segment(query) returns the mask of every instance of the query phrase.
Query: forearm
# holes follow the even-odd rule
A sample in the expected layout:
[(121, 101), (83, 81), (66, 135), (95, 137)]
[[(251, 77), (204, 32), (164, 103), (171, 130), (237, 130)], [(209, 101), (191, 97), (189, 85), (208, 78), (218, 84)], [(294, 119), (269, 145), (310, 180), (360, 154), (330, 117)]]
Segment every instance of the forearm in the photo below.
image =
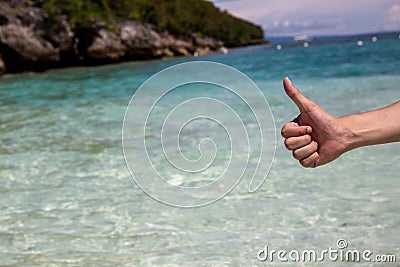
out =
[(400, 101), (384, 108), (363, 113), (346, 116), (337, 119), (338, 123), (345, 129), (346, 133), (345, 132), (347, 146), (347, 150), (349, 150), (364, 146), (387, 143), (400, 141)]

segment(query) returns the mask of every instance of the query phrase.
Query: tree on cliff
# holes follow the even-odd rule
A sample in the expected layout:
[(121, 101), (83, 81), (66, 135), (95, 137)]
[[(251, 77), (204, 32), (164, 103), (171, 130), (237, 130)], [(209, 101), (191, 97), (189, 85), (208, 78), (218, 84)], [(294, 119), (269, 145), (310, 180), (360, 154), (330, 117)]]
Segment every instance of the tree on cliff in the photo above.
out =
[(167, 31), (172, 34), (186, 36), (192, 33), (196, 33), (201, 36), (209, 36), (222, 41), (228, 46), (235, 46), (248, 44), (255, 40), (263, 39), (263, 31), (260, 27), (241, 19), (235, 17), (224, 11), (221, 11), (210, 2), (202, 0), (91, 0), (54, 0), (44, 1), (36, 0), (36, 4), (42, 4), (45, 11), (51, 15), (55, 19), (62, 14), (68, 15), (73, 28), (90, 26), (94, 19), (100, 19), (112, 28), (115, 21), (130, 19), (153, 25), (154, 29), (159, 32)]
[(95, 65), (132, 60), (191, 55), (204, 55), (212, 51), (225, 50), (224, 46), (233, 47), (263, 42), (263, 33), (260, 27), (221, 11), (210, 2), (202, 0), (43, 0), (0, 0), (0, 73), (27, 71), (25, 70), (41, 71), (51, 68), (82, 65)]

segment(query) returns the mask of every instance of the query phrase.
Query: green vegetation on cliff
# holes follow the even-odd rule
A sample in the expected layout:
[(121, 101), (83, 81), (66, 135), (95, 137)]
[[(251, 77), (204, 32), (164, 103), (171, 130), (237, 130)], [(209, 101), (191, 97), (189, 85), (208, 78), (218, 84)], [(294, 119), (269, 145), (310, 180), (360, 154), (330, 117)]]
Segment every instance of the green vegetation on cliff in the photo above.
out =
[(73, 29), (78, 29), (84, 27), (90, 27), (95, 20), (101, 20), (111, 29), (115, 29), (116, 23), (121, 20), (132, 19), (144, 23), (148, 23), (153, 25), (154, 29), (160, 32), (167, 31), (174, 35), (187, 36), (192, 33), (196, 33), (201, 36), (209, 36), (224, 41), (226, 45), (231, 46), (247, 44), (263, 38), (263, 31), (260, 27), (241, 19), (234, 17), (226, 12), (218, 9), (210, 2), (202, 0), (50, 0), (46, 1), (40, 0), (35, 0), (36, 5), (42, 6), (52, 19), (57, 19), (62, 15), (67, 15)]

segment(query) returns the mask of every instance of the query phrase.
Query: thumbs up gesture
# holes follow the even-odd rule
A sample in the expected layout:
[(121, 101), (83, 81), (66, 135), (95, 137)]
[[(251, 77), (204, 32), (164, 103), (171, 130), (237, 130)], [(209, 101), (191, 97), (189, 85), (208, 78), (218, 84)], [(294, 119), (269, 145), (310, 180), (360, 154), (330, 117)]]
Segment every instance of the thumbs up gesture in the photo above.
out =
[(341, 125), (339, 121), (328, 113), (318, 105), (303, 95), (297, 88), (293, 86), (290, 80), (286, 77), (283, 82), (284, 88), (286, 93), (298, 108), (300, 113), (294, 122), (289, 122), (283, 126), (281, 133), (285, 140), (285, 147), (293, 152), (293, 157), (298, 160), (303, 167), (314, 168), (332, 161), (348, 150), (345, 137), (348, 134), (346, 128)]

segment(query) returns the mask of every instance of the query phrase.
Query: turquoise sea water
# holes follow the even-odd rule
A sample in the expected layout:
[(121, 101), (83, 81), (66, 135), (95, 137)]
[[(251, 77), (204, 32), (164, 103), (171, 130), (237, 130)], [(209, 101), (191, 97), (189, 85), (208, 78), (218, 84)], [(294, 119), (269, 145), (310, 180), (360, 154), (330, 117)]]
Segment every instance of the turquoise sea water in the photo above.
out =
[[(214, 54), (200, 59), (219, 62), (235, 67), (253, 79), (268, 100), (276, 122), (277, 142), (276, 156), (268, 179), (257, 192), (250, 194), (243, 190), (249, 181), (244, 181), (226, 197), (209, 206), (193, 209), (182, 209), (165, 206), (145, 195), (131, 179), (123, 157), (121, 142), (121, 132), (125, 109), (136, 88), (150, 76), (168, 66), (188, 61), (184, 59), (130, 63), (107, 66), (58, 70), (37, 74), (23, 74), (0, 78), (0, 265), (16, 266), (265, 266), (271, 262), (259, 262), (256, 253), (267, 245), (271, 250), (314, 249), (318, 251), (331, 247), (337, 249), (336, 240), (345, 237), (351, 249), (372, 250), (376, 254), (395, 254), (400, 261), (400, 185), (400, 144), (390, 144), (359, 149), (346, 154), (332, 164), (315, 169), (303, 169), (285, 149), (279, 133), (282, 125), (297, 115), (297, 109), (284, 94), (281, 83), (283, 76), (289, 76), (299, 89), (336, 117), (382, 107), (400, 99), (400, 40), (396, 37), (374, 42), (365, 39), (362, 48), (352, 42), (311, 43), (307, 49), (299, 44), (286, 44), (280, 52), (273, 46), (259, 46), (233, 50), (228, 55)], [(328, 265), (347, 265), (342, 263), (326, 261)]]

